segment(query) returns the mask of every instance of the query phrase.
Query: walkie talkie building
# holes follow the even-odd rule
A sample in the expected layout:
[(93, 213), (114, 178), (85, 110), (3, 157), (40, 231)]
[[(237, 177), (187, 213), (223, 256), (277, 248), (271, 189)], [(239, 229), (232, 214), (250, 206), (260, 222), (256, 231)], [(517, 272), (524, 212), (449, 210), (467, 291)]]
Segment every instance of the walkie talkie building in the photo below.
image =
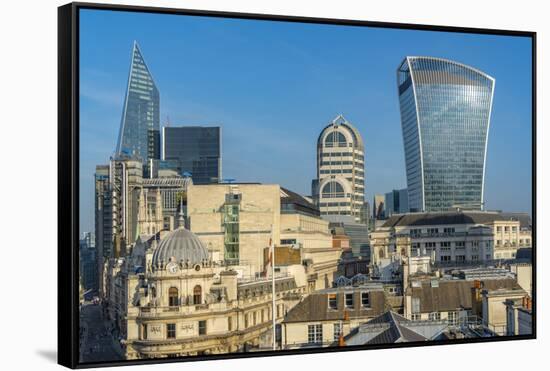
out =
[(479, 70), (453, 61), (430, 57), (406, 57), (397, 69), (397, 76), (406, 167), (409, 203), (410, 211), (440, 211), (458, 207), (465, 209), (483, 209), (483, 196), (486, 152), (495, 79)]

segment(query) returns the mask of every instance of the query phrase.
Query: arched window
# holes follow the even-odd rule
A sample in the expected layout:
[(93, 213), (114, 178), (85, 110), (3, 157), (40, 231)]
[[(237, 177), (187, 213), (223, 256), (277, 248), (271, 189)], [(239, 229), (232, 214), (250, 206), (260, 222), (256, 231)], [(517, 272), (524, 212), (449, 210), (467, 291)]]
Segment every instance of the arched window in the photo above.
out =
[(325, 146), (330, 147), (343, 147), (347, 146), (347, 141), (345, 137), (342, 133), (335, 131), (328, 134), (325, 140)]
[(196, 285), (193, 290), (193, 302), (196, 306), (197, 305), (202, 303), (202, 289), (200, 285)]
[(177, 306), (179, 305), (178, 300), (178, 290), (176, 287), (173, 287), (169, 288), (168, 297), (169, 295), (169, 306)]
[(384, 258), (385, 256), (384, 249), (381, 248), (379, 251), (379, 258)]
[(345, 193), (343, 188), (341, 184), (335, 181), (331, 181), (324, 185), (324, 186), (321, 193), (322, 193), (322, 198), (332, 198), (345, 197)]

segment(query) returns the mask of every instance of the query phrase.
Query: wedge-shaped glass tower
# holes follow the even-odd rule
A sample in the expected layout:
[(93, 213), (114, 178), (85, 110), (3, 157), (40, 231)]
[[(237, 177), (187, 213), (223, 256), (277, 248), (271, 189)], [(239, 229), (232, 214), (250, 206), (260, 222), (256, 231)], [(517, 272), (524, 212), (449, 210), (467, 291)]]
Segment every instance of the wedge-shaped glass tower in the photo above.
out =
[(485, 163), (491, 111), (495, 80), (490, 76), (476, 69), (453, 61), (430, 57), (406, 57), (397, 69), (397, 77), (400, 105), (410, 211), (440, 211), (458, 207), (465, 209), (483, 209), (483, 198)]
[(125, 155), (138, 158), (144, 163), (144, 169), (146, 169), (151, 159), (159, 159), (160, 153), (159, 127), (160, 115), (160, 101), (159, 92), (144, 59), (137, 43), (138, 42), (134, 42), (130, 69), (122, 116), (116, 151), (117, 155)]

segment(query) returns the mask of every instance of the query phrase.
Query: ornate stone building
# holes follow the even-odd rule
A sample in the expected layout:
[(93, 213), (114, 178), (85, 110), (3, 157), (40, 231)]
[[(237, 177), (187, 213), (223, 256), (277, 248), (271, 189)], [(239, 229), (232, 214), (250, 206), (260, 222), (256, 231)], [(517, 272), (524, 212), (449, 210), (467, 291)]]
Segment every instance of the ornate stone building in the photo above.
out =
[(109, 299), (110, 314), (123, 338), (128, 359), (165, 357), (236, 352), (243, 352), (272, 344), (272, 314), (279, 323), (287, 311), (298, 302), (307, 289), (304, 266), (297, 265), (292, 269), (287, 268), (276, 274), (275, 282), (276, 296), (274, 314), (272, 308), (272, 280), (268, 277), (253, 279), (243, 276), (237, 266), (229, 266), (219, 261), (213, 261), (211, 255), (202, 241), (182, 225), (172, 232), (163, 232), (150, 236), (141, 236), (128, 257), (114, 260), (109, 272), (111, 285)]

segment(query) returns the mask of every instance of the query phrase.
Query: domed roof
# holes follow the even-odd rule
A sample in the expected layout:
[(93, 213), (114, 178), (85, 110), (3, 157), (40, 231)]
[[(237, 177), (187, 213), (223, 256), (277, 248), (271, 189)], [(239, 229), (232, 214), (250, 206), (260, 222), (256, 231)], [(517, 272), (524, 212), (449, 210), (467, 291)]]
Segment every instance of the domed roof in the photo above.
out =
[(204, 260), (208, 260), (208, 251), (204, 245), (195, 234), (183, 227), (179, 227), (179, 228), (171, 232), (164, 238), (160, 242), (157, 248), (153, 251), (152, 262), (153, 266), (161, 266), (166, 264), (170, 261), (179, 262), (183, 261), (184, 263), (188, 261), (190, 265), (200, 264)]

